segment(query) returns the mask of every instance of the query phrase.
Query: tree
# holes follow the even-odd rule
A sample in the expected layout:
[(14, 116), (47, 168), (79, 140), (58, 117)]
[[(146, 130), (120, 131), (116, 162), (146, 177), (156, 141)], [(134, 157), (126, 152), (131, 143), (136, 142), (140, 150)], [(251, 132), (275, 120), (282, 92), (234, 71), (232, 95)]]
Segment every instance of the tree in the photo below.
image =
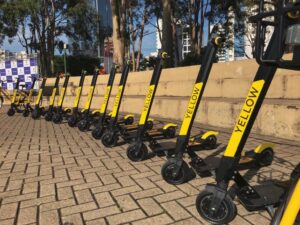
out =
[[(95, 14), (86, 1), (82, 0), (76, 0), (72, 1), (66, 0), (6, 0), (4, 4), (3, 17), (11, 24), (16, 21), (18, 25), (16, 35), (19, 39), (19, 42), (23, 45), (27, 52), (35, 52), (39, 53), (40, 59), (41, 73), (44, 74), (50, 75), (54, 73), (54, 55), (55, 49), (62, 35), (65, 35), (74, 39), (80, 37), (87, 41), (93, 39), (94, 32), (91, 32), (91, 24), (95, 25)], [(9, 36), (9, 32), (5, 32), (5, 36)], [(14, 17), (10, 16), (13, 11)]]
[(125, 39), (126, 33), (126, 1), (124, 0), (111, 0), (112, 15), (113, 29), (113, 36), (112, 34), (114, 49), (114, 55), (113, 53), (114, 62), (122, 67), (123, 65), (124, 60), (125, 56), (125, 45), (126, 37)]
[(169, 58), (166, 62), (166, 67), (172, 67), (173, 65), (173, 37), (172, 32), (171, 9), (171, 0), (164, 0), (163, 3), (163, 18), (162, 16), (163, 22), (162, 42), (162, 49), (165, 53), (166, 51), (170, 57)]

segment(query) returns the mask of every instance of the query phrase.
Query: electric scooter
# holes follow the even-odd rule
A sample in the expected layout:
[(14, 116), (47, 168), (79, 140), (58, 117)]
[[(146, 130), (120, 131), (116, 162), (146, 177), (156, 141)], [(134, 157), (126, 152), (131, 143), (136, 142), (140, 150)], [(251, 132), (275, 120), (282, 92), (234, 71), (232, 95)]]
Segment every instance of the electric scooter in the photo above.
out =
[(80, 120), (77, 124), (78, 129), (83, 132), (84, 131), (86, 131), (90, 126), (93, 120), (94, 115), (90, 112), (90, 109), (92, 101), (94, 94), (94, 92), (97, 81), (99, 74), (99, 70), (95, 68), (94, 73), (92, 79), (90, 88), (85, 106), (81, 111), (82, 116), (81, 116)]
[(40, 118), (41, 114), (42, 116), (44, 112), (44, 107), (41, 106), (43, 93), (44, 91), (47, 79), (45, 76), (42, 80), (42, 81), (37, 97), (34, 108), (31, 113), (31, 115), (33, 119), (37, 119)]
[(99, 115), (95, 121), (93, 122), (95, 126), (95, 129), (92, 130), (92, 136), (96, 139), (100, 139), (103, 133), (103, 131), (107, 125), (110, 118), (110, 115), (107, 115), (107, 108), (111, 93), (111, 92), (115, 77), (117, 66), (118, 65), (114, 64), (111, 69), (110, 74), (107, 85), (106, 90), (104, 96), (103, 102), (100, 109), (99, 111), (98, 109)]
[(79, 85), (76, 90), (76, 94), (74, 103), (72, 111), (72, 115), (67, 115), (69, 114), (64, 115), (68, 118), (68, 125), (71, 127), (75, 127), (81, 116), (81, 114), (79, 110), (79, 104), (82, 92), (82, 89), (86, 75), (87, 72), (83, 70), (81, 74), (80, 81), (79, 80)]
[[(151, 107), (155, 96), (155, 94), (161, 73), (162, 69), (163, 61), (168, 55), (164, 52), (161, 57), (157, 57), (156, 65), (154, 70), (146, 96), (142, 113), (140, 119), (139, 123), (136, 127), (135, 131), (132, 132), (132, 125), (130, 125), (131, 132), (126, 132), (126, 126), (120, 126), (117, 124), (111, 124), (105, 131), (101, 139), (102, 143), (105, 147), (112, 147), (116, 145), (120, 136), (124, 141), (129, 142), (135, 138), (135, 142), (151, 141), (155, 138), (159, 139), (170, 138), (174, 137), (176, 132), (176, 124), (167, 124), (164, 128), (158, 129), (152, 129), (150, 130), (149, 126), (148, 119), (150, 112)], [(140, 142), (139, 145), (143, 145)]]
[[(238, 162), (247, 139), (249, 135), (258, 113), (276, 72), (277, 68), (300, 70), (300, 6), (299, 1), (293, 2), (282, 0), (277, 0), (274, 11), (264, 12), (265, 4), (271, 4), (262, 0), (259, 2), (259, 14), (250, 18), (252, 22), (256, 24), (255, 57), (257, 61), (260, 65), (250, 89), (226, 149), (219, 165), (216, 171), (216, 184), (208, 184), (205, 189), (198, 196), (196, 200), (196, 207), (201, 217), (213, 224), (226, 224), (231, 222), (235, 217), (237, 213), (236, 207), (233, 201), (233, 196), (237, 196), (241, 205), (249, 211), (266, 210), (274, 218), (274, 208), (280, 205), (284, 195), (289, 191), (282, 185), (271, 183), (251, 186), (245, 178), (238, 172)], [(299, 212), (299, 192), (298, 185), (294, 192), (297, 198), (291, 201), (297, 204), (291, 205), (288, 209), (292, 208), (284, 218), (285, 223), (279, 223), (292, 225)], [(293, 46), (293, 55), (292, 60), (283, 59), (284, 49), (288, 46)], [(274, 31), (271, 37), (269, 44), (265, 46), (265, 36), (267, 27), (273, 27)], [(235, 182), (236, 186), (233, 193), (228, 191), (229, 181)], [(297, 166), (296, 171), (300, 170)]]
[(49, 106), (47, 110), (45, 110), (43, 114), (44, 114), (44, 117), (46, 121), (51, 121), (54, 113), (56, 109), (55, 109), (54, 105), (57, 89), (58, 91), (59, 80), (60, 82), (60, 77), (61, 76), (57, 75), (54, 86), (52, 90), (52, 94), (51, 94), (49, 102)]
[(20, 85), (22, 89), (25, 86), (21, 86), (20, 84), (20, 80), (21, 79), (17, 78), (15, 89), (14, 88), (13, 93), (10, 107), (7, 113), (8, 116), (13, 116), (17, 111), (17, 113), (21, 113), (24, 111), (19, 107), (24, 107), (24, 103), (26, 99), (27, 96), (26, 96), (25, 92), (21, 92), (20, 87)]
[(62, 122), (63, 118), (64, 115), (71, 112), (71, 109), (69, 108), (63, 108), (63, 104), (66, 93), (69, 80), (70, 76), (71, 75), (67, 74), (66, 73), (64, 83), (62, 88), (61, 91), (58, 103), (56, 109), (53, 113), (52, 117), (52, 121), (56, 124), (58, 124)]
[(30, 113), (31, 111), (32, 113), (33, 109), (30, 104), (31, 104), (32, 99), (34, 90), (34, 87), (37, 79), (38, 78), (34, 77), (32, 83), (32, 85), (30, 89), (27, 97), (26, 100), (23, 112), (23, 116), (26, 117), (28, 117)]

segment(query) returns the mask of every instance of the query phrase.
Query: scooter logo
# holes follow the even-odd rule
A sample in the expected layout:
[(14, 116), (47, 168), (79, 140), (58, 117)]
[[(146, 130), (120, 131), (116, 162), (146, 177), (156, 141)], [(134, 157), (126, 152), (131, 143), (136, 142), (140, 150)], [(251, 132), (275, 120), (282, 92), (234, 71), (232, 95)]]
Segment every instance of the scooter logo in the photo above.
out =
[(66, 89), (64, 88), (62, 88), (60, 97), (58, 105), (60, 107), (62, 104)]
[(77, 107), (79, 103), (80, 96), (82, 87), (79, 86), (77, 89), (76, 98), (75, 97), (74, 107)]
[(57, 89), (55, 88), (53, 88), (52, 95), (51, 95), (49, 104), (51, 107), (54, 103), (54, 100), (56, 92)]
[(42, 98), (43, 89), (40, 89), (38, 95), (37, 99), (36, 100), (36, 105), (39, 105), (40, 104), (41, 96)]
[(107, 105), (110, 92), (111, 88), (111, 86), (107, 86), (105, 96), (104, 94), (104, 99), (102, 105), (100, 109), (100, 112), (101, 114), (104, 113), (105, 110)]
[(85, 106), (85, 109), (88, 110), (91, 104), (93, 92), (94, 92), (94, 86), (91, 86), (90, 89), (88, 96), (88, 99)]
[(247, 96), (246, 100), (244, 104), (241, 112), (237, 121), (233, 132), (223, 156), (234, 157), (245, 131), (252, 114), (255, 107), (258, 99), (260, 95), (265, 82), (264, 80), (254, 81)]
[(190, 98), (188, 105), (183, 121), (179, 134), (180, 135), (187, 135), (188, 129), (195, 111), (196, 105), (200, 95), (203, 85), (203, 83), (196, 83), (194, 86), (193, 90), (192, 95)]
[(119, 105), (120, 100), (123, 88), (123, 86), (119, 86), (117, 95), (116, 95), (113, 107), (113, 109), (111, 117), (115, 118), (116, 116)]
[(141, 117), (139, 123), (141, 125), (145, 124), (147, 115), (149, 110), (152, 99), (154, 93), (155, 85), (150, 85), (148, 91), (147, 95), (146, 96), (145, 102), (143, 108), (143, 112), (142, 110)]

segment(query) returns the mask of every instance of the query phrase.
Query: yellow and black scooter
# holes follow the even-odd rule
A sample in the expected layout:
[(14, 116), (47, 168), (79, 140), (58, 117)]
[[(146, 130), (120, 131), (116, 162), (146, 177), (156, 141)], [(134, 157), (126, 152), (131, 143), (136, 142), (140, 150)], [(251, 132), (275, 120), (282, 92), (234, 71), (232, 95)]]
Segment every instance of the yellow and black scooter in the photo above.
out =
[(16, 112), (19, 113), (24, 113), (29, 104), (30, 107), (30, 103), (32, 96), (33, 90), (36, 79), (34, 79), (29, 91), (28, 93), (25, 89), (25, 85), (20, 85), (20, 80), (18, 77), (17, 79), (11, 102), (11, 105), (7, 113), (8, 116), (13, 116)]
[(112, 147), (116, 145), (120, 136), (124, 141), (129, 142), (133, 139), (137, 142), (142, 142), (146, 141), (150, 142), (154, 139), (158, 139), (171, 138), (175, 136), (176, 130), (176, 124), (169, 124), (163, 128), (159, 129), (152, 129), (152, 126), (149, 127), (149, 121), (148, 119), (153, 101), (161, 73), (163, 64), (163, 60), (168, 56), (164, 52), (161, 56), (157, 57), (156, 65), (154, 70), (152, 76), (148, 90), (146, 96), (142, 113), (140, 119), (139, 124), (135, 126), (135, 129), (132, 133), (132, 125), (129, 125), (131, 132), (124, 132), (127, 128), (127, 126), (120, 126), (117, 124), (110, 124), (108, 128), (104, 133), (101, 140), (103, 145), (107, 147)]
[[(58, 90), (59, 82), (60, 78), (62, 78), (62, 76), (58, 75), (55, 81), (54, 87), (53, 88), (52, 93), (50, 97), (48, 110), (44, 112), (44, 117), (46, 121), (52, 121), (53, 116), (56, 111), (56, 107), (54, 106), (56, 94)], [(67, 86), (66, 78), (63, 84), (62, 90), (66, 88)], [(60, 98), (59, 101), (60, 103)], [(61, 93), (63, 93), (62, 91)]]
[(71, 127), (75, 127), (81, 116), (81, 113), (79, 109), (79, 104), (82, 92), (82, 90), (84, 82), (86, 75), (87, 72), (83, 70), (81, 74), (80, 81), (79, 79), (79, 84), (76, 90), (76, 94), (74, 103), (71, 115), (65, 114), (65, 116), (68, 120), (68, 125)]
[[(218, 168), (216, 170), (216, 184), (209, 184), (198, 196), (196, 200), (196, 207), (201, 217), (213, 224), (226, 224), (231, 222), (235, 217), (237, 213), (236, 207), (233, 201), (233, 196), (236, 196), (241, 204), (247, 211), (267, 210), (272, 218), (274, 215), (274, 207), (280, 205), (284, 195), (288, 192), (285, 186), (275, 183), (268, 183), (252, 186), (248, 182), (238, 171), (238, 164), (241, 154), (261, 106), (276, 72), (277, 68), (300, 70), (300, 6), (299, 2), (279, 0), (275, 3), (275, 9), (272, 11), (264, 12), (265, 6), (268, 2), (261, 0), (259, 6), (259, 13), (249, 19), (256, 24), (255, 56), (257, 61), (260, 65), (257, 72), (246, 99)], [(289, 204), (297, 203), (287, 208), (286, 215), (282, 219), (281, 225), (286, 224), (292, 225), (299, 212), (300, 197), (298, 185), (293, 191), (296, 198)], [(286, 47), (293, 47), (293, 55), (291, 60), (283, 59), (284, 51)], [(269, 44), (265, 47), (266, 33), (267, 27), (274, 28)], [(235, 184), (234, 192), (227, 189), (232, 180)], [(296, 170), (300, 169), (297, 166)]]
[(34, 108), (33, 109), (31, 113), (31, 117), (34, 119), (38, 119), (43, 114), (44, 110), (45, 109), (41, 106), (42, 104), (42, 98), (46, 83), (47, 79), (45, 76), (42, 80), (42, 82), (36, 99)]
[(71, 109), (69, 108), (63, 108), (63, 104), (67, 89), (69, 81), (70, 75), (66, 73), (64, 83), (62, 88), (61, 91), (59, 99), (57, 106), (54, 111), (52, 116), (52, 120), (55, 124), (59, 124), (63, 119), (63, 116), (71, 112)]
[(90, 111), (91, 106), (93, 97), (94, 95), (95, 88), (99, 74), (99, 70), (95, 68), (91, 83), (90, 88), (87, 99), (84, 109), (81, 110), (81, 117), (77, 124), (78, 129), (83, 132), (84, 131), (86, 131), (90, 126), (93, 120), (95, 115), (92, 113)]
[(34, 87), (37, 80), (37, 79), (35, 76), (32, 81), (32, 84), (30, 89), (28, 93), (27, 92), (27, 97), (25, 101), (25, 103), (23, 113), (22, 113), (24, 117), (28, 117), (31, 111), (32, 113), (33, 109), (31, 106), (31, 103), (33, 99), (34, 91)]
[(94, 113), (98, 111), (99, 115), (93, 122), (93, 123), (95, 127), (92, 131), (92, 136), (96, 139), (100, 139), (102, 135), (104, 130), (107, 125), (110, 118), (110, 115), (107, 114), (107, 108), (111, 93), (115, 77), (117, 68), (118, 66), (115, 64), (113, 64), (111, 69), (108, 81), (105, 92), (104, 97), (100, 110), (95, 110)]
[[(203, 63), (197, 78), (186, 112), (177, 142), (160, 142), (154, 139), (150, 143), (149, 147), (155, 154), (163, 153), (168, 156), (174, 155), (174, 151), (176, 148), (176, 157), (181, 158), (186, 150), (192, 159), (196, 155), (193, 150), (195, 146), (201, 147), (205, 149), (212, 149), (216, 147), (217, 140), (216, 136), (219, 132), (212, 132), (214, 131), (207, 132), (199, 137), (194, 137), (194, 141), (190, 140), (191, 143), (188, 143), (190, 138), (190, 132), (203, 92), (209, 76), (212, 65), (215, 59), (218, 46), (221, 42), (222, 38), (215, 38), (208, 44), (207, 48), (206, 53), (203, 59)], [(131, 143), (127, 150), (127, 155), (130, 160), (135, 161), (141, 161), (147, 157), (148, 150), (145, 144), (137, 137), (136, 140)], [(141, 118), (142, 124), (144, 118)], [(200, 139), (196, 141), (195, 139)]]

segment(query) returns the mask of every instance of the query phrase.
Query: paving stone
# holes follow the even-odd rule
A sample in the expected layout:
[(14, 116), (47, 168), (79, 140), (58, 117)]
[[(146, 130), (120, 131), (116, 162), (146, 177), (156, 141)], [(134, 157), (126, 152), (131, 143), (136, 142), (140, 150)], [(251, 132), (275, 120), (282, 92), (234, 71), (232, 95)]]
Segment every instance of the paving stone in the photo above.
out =
[[(30, 117), (26, 118), (18, 114), (13, 117), (7, 117), (5, 106), (0, 112), (0, 128), (6, 131), (0, 134), (0, 225), (12, 225), (21, 224), (32, 225), (37, 224), (42, 225), (71, 224), (76, 225), (129, 224), (188, 224), (210, 224), (201, 217), (195, 208), (195, 200), (199, 192), (204, 190), (206, 184), (215, 182), (214, 177), (196, 178), (184, 184), (176, 186), (168, 184), (163, 180), (160, 173), (161, 167), (166, 161), (165, 157), (156, 157), (140, 162), (131, 162), (126, 155), (127, 144), (110, 149), (104, 148), (100, 142), (93, 139), (90, 132), (83, 133), (76, 129), (71, 128), (65, 123), (58, 125), (47, 122), (43, 119), (34, 121)], [(297, 153), (300, 146), (300, 142), (268, 137), (252, 133), (244, 149), (252, 149), (262, 142), (276, 142), (276, 155), (271, 166), (262, 168), (258, 172), (253, 170), (240, 171), (253, 185), (270, 179), (287, 180), (292, 169), (299, 162), (300, 157)], [(230, 224), (245, 225), (269, 224), (270, 218), (266, 211), (256, 212), (249, 212), (237, 203), (238, 215)], [(214, 155), (220, 157), (231, 133), (231, 129), (220, 129), (218, 140), (220, 144), (216, 151), (201, 151), (198, 155), (204, 158)], [(219, 130), (219, 129), (195, 124), (192, 133), (196, 133), (202, 128), (206, 130)], [(190, 161), (185, 154), (185, 161)]]

